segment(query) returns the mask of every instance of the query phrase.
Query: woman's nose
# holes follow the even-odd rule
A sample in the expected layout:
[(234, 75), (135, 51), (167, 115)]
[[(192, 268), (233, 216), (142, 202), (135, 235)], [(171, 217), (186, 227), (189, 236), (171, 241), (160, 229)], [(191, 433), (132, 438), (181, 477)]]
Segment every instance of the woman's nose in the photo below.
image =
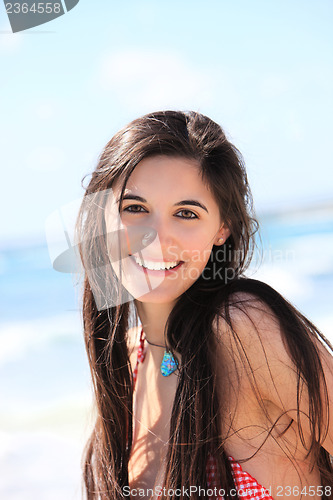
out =
[[(151, 239), (147, 246), (151, 251), (156, 250), (161, 250), (164, 254), (167, 249), (171, 246), (175, 244), (176, 237), (170, 223), (166, 222), (161, 218), (155, 218), (151, 225), (151, 230), (144, 235)], [(155, 234), (155, 238), (152, 240), (154, 234)]]

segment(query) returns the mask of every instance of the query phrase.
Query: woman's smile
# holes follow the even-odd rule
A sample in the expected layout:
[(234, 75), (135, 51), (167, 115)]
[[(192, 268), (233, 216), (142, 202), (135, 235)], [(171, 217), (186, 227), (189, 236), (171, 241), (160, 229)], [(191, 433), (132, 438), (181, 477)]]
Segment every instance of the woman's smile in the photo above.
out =
[(153, 271), (154, 274), (163, 272), (166, 275), (177, 269), (179, 269), (184, 262), (182, 261), (159, 261), (147, 259), (136, 255), (130, 255), (137, 265), (142, 268), (146, 271)]

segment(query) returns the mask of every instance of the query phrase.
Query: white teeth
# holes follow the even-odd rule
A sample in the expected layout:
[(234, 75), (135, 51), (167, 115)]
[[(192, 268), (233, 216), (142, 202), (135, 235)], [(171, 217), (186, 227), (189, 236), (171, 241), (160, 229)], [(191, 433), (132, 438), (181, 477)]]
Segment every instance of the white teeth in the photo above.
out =
[(142, 261), (138, 256), (132, 255), (134, 258), (137, 264), (141, 266), (150, 270), (166, 270), (177, 266), (178, 265), (180, 261), (168, 262), (169, 263), (161, 262), (155, 262), (143, 259)]

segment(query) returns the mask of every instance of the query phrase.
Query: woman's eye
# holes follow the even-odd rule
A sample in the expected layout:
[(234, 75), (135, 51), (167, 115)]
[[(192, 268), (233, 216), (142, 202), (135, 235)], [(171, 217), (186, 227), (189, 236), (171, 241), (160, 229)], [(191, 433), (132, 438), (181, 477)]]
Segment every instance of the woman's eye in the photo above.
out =
[(188, 219), (193, 219), (198, 218), (196, 214), (189, 210), (181, 210), (181, 211), (177, 213), (182, 213), (186, 215), (179, 216), (181, 217), (179, 218)]
[[(123, 212), (136, 213), (144, 213), (147, 211), (140, 205), (131, 205), (123, 209)], [(198, 218), (196, 214), (189, 210), (179, 210), (178, 214), (183, 214), (181, 215), (175, 215), (178, 217), (184, 219), (194, 219)]]
[(141, 210), (139, 209), (143, 209), (143, 207), (139, 205), (132, 205), (123, 209), (123, 211), (126, 211), (132, 213), (141, 213)]

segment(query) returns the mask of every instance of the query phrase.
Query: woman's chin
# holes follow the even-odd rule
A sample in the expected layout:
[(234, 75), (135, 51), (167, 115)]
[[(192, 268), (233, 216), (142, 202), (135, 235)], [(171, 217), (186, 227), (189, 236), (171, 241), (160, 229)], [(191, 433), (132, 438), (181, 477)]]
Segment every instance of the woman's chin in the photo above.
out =
[(168, 293), (164, 291), (158, 290), (157, 289), (153, 291), (145, 294), (139, 297), (138, 296), (134, 299), (138, 302), (145, 303), (161, 304), (174, 303), (179, 297), (182, 293), (180, 291), (178, 295), (174, 293)]

